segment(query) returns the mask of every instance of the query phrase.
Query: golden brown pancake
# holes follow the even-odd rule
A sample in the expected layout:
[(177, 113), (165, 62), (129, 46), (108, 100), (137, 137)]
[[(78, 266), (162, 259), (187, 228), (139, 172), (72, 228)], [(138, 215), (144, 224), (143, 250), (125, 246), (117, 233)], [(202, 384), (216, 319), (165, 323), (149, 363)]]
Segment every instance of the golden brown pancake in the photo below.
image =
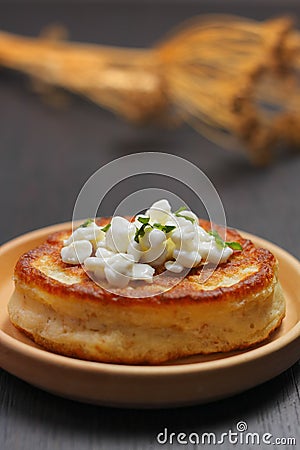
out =
[[(99, 286), (90, 279), (80, 265), (71, 266), (63, 262), (60, 255), (63, 242), (70, 234), (71, 230), (54, 233), (41, 245), (25, 254), (19, 260), (15, 269), (15, 290), (8, 307), (10, 319), (14, 325), (37, 343), (51, 351), (76, 358), (98, 361), (132, 364), (156, 364), (188, 355), (214, 353), (248, 348), (266, 339), (280, 325), (285, 314), (285, 303), (278, 279), (278, 262), (268, 249), (256, 248), (252, 242), (243, 238), (237, 231), (227, 229), (227, 241), (238, 241), (244, 250), (234, 252), (227, 262), (219, 265), (207, 281), (201, 282), (200, 271), (210, 270), (207, 266), (191, 269), (188, 275), (174, 287), (161, 293), (174, 279), (165, 277), (161, 285), (137, 282), (112, 293)], [(208, 231), (211, 223), (200, 220), (200, 225)], [(105, 225), (108, 220), (103, 218), (98, 225)], [(135, 297), (130, 297), (133, 288)], [(221, 236), (223, 229), (217, 228)]]

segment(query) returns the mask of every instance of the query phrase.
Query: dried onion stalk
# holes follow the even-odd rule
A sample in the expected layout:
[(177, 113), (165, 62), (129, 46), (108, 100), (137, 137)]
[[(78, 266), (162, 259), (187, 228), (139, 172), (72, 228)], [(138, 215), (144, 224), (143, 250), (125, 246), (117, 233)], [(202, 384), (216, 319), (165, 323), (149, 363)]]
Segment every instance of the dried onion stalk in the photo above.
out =
[(265, 164), (270, 161), (275, 147), (281, 142), (300, 147), (300, 90), (299, 86), (300, 54), (300, 37), (289, 17), (262, 22), (231, 16), (210, 15), (196, 18), (186, 23), (152, 48), (143, 50), (109, 47), (97, 45), (67, 42), (43, 36), (31, 38), (0, 32), (0, 65), (22, 72), (50, 86), (58, 86), (84, 96), (131, 121), (140, 123), (155, 120), (173, 123), (183, 119), (211, 139), (231, 148), (247, 148), (250, 159), (257, 164)]

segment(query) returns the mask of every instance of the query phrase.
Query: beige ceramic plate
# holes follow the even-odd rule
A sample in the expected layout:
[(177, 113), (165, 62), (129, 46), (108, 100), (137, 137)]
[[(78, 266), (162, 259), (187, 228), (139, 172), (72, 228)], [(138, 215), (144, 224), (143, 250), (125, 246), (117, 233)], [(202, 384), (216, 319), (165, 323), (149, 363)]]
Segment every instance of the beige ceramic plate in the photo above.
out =
[(21, 254), (41, 243), (49, 233), (71, 226), (68, 224), (61, 224), (29, 233), (3, 245), (0, 251), (0, 364), (5, 370), (34, 385), (58, 395), (86, 402), (123, 407), (156, 407), (177, 406), (207, 402), (229, 396), (245, 390), (272, 378), (290, 367), (300, 356), (300, 263), (288, 253), (273, 244), (254, 236), (242, 232), (243, 236), (253, 240), (255, 244), (266, 247), (276, 255), (280, 264), (280, 279), (287, 302), (287, 314), (280, 329), (264, 344), (248, 351), (207, 356), (195, 356), (161, 366), (134, 366), (89, 362), (53, 354), (36, 345), (20, 333), (10, 324), (7, 313), (7, 304), (14, 288), (12, 277), (14, 265)]

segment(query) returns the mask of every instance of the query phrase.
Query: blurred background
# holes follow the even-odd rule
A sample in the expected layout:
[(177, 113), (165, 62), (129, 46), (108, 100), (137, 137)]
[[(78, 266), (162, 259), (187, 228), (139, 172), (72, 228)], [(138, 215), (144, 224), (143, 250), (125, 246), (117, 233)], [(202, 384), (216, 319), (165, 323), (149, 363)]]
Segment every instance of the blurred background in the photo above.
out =
[[(44, 95), (37, 94), (32, 82), (26, 75), (7, 68), (0, 68), (0, 171), (2, 219), (0, 223), (0, 239), (2, 243), (20, 234), (47, 225), (70, 220), (75, 200), (81, 186), (94, 171), (111, 160), (127, 154), (143, 151), (164, 151), (184, 157), (194, 163), (204, 171), (213, 182), (221, 197), (226, 211), (228, 225), (240, 228), (267, 238), (300, 257), (300, 242), (298, 235), (300, 214), (298, 197), (299, 189), (300, 155), (283, 147), (272, 164), (260, 168), (252, 164), (241, 145), (239, 151), (231, 152), (220, 144), (212, 143), (189, 125), (184, 123), (177, 127), (152, 124), (136, 125), (82, 97), (62, 92)], [(298, 1), (255, 0), (249, 1), (166, 1), (46, 1), (9, 1), (0, 0), (0, 30), (27, 36), (37, 37), (49, 24), (62, 24), (68, 31), (70, 40), (114, 46), (142, 48), (152, 46), (184, 20), (199, 14), (216, 13), (236, 14), (250, 18), (263, 20), (289, 13), (296, 20), (300, 11)], [(120, 195), (134, 191), (137, 185), (134, 180), (129, 180), (125, 188), (116, 187), (101, 209), (105, 215), (111, 214)], [(166, 188), (166, 181), (145, 177), (143, 181), (145, 187), (156, 184), (160, 187)], [(194, 205), (192, 197), (189, 203), (192, 209)]]
[[(137, 125), (81, 96), (60, 91), (43, 90), (43, 86), (22, 73), (2, 66), (12, 57), (15, 65), (24, 59), (23, 70), (28, 54), (12, 42), (7, 46), (5, 35), (0, 33), (0, 202), (0, 243), (31, 230), (52, 224), (71, 220), (75, 200), (83, 183), (101, 166), (118, 157), (141, 151), (162, 151), (181, 156), (199, 166), (213, 182), (224, 204), (228, 225), (265, 237), (300, 258), (300, 242), (299, 235), (300, 153), (283, 144), (269, 165), (254, 164), (242, 141), (235, 143), (236, 151), (224, 148), (221, 139), (218, 144), (204, 137), (188, 123), (184, 122), (177, 127), (150, 123)], [(0, 423), (0, 449), (76, 449), (155, 448), (155, 435), (165, 426), (174, 431), (212, 431), (221, 433), (231, 428), (240, 420), (246, 420), (250, 431), (272, 432), (274, 436), (295, 436), (299, 442), (299, 364), (273, 380), (235, 397), (212, 404), (172, 410), (144, 411), (111, 409), (76, 403), (45, 393), (0, 370)], [(93, 0), (36, 0), (0, 1), (0, 31), (36, 37), (51, 24), (62, 24), (69, 33), (68, 40), (123, 47), (147, 48), (157, 43), (174, 27), (193, 16), (211, 13), (235, 14), (260, 21), (288, 14), (297, 22), (300, 15), (299, 0), (143, 0), (135, 1)], [(144, 176), (142, 180), (129, 179), (125, 185), (115, 187), (103, 203), (102, 214), (110, 215), (121, 198), (141, 187), (154, 186), (172, 190), (182, 195), (191, 208), (197, 210), (196, 199), (182, 187), (160, 177)], [(267, 29), (266, 36), (274, 50), (274, 61), (283, 57)], [(236, 55), (222, 57), (219, 47), (220, 60), (230, 68)], [(234, 75), (227, 89), (235, 91), (238, 86)], [(42, 51), (36, 62), (47, 59), (47, 52)], [(217, 101), (220, 96), (213, 90), (211, 98)], [(297, 116), (292, 128), (297, 136)], [(228, 38), (227, 31), (221, 30), (221, 37)], [(277, 84), (276, 94), (281, 95), (281, 87)], [(289, 126), (280, 130), (287, 134)], [(298, 101), (292, 92), (289, 98)], [(236, 447), (228, 444), (223, 449)], [(246, 47), (249, 43), (246, 38), (243, 43)]]

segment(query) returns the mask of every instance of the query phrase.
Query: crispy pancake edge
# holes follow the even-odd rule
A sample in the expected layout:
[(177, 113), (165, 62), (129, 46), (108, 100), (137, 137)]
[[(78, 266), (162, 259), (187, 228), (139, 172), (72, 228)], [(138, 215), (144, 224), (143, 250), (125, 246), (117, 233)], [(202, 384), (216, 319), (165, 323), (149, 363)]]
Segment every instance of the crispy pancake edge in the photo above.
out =
[[(226, 267), (236, 265), (237, 270), (247, 264), (256, 266), (258, 270), (254, 273), (247, 276), (231, 286), (219, 287), (206, 291), (193, 288), (194, 283), (190, 281), (188, 277), (197, 275), (197, 269), (192, 269), (187, 277), (175, 287), (158, 295), (139, 298), (126, 297), (126, 288), (120, 291), (120, 295), (109, 292), (94, 283), (84, 272), (80, 265), (71, 267), (62, 262), (60, 255), (62, 240), (72, 230), (65, 230), (51, 234), (43, 244), (21, 256), (15, 267), (15, 283), (35, 287), (64, 299), (75, 297), (84, 301), (114, 303), (124, 305), (145, 304), (154, 306), (161, 303), (166, 304), (186, 304), (198, 302), (216, 302), (241, 299), (260, 292), (271, 284), (277, 275), (277, 261), (274, 255), (266, 249), (256, 248), (252, 242), (243, 238), (236, 230), (227, 229), (227, 240), (240, 242), (243, 247), (241, 252), (235, 251), (227, 262), (218, 266), (217, 270), (222, 274), (226, 273)], [(58, 268), (72, 270), (76, 273), (80, 273), (83, 278), (81, 282), (70, 285), (64, 284), (46, 275), (38, 269), (34, 267), (33, 262), (45, 255), (49, 255), (57, 265)], [(211, 223), (200, 219), (200, 225), (207, 230), (211, 230)], [(110, 221), (106, 218), (98, 221), (100, 225), (104, 225)], [(224, 229), (216, 227), (221, 235), (224, 235)]]

